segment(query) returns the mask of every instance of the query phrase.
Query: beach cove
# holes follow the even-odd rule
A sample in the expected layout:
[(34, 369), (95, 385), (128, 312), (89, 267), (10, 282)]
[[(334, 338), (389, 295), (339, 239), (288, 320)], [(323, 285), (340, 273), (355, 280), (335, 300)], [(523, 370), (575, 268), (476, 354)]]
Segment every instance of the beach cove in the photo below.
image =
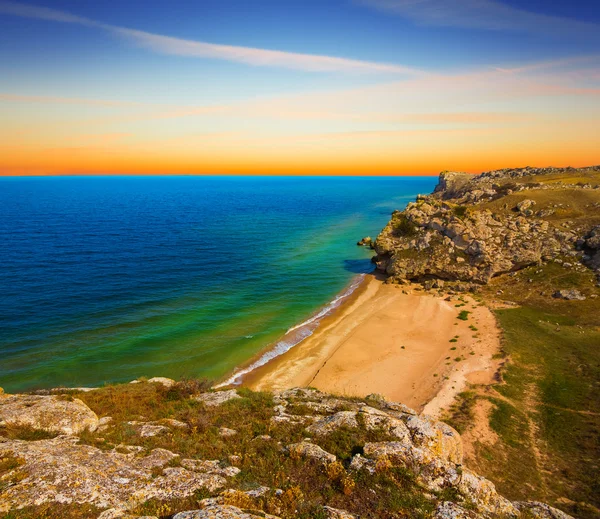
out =
[[(423, 292), (419, 287), (385, 284), (377, 275), (368, 275), (358, 289), (338, 308), (325, 318), (312, 335), (287, 352), (247, 375), (242, 383), (254, 390), (276, 391), (296, 387), (314, 387), (323, 391), (346, 396), (363, 396), (376, 392), (391, 400), (401, 402), (432, 415), (437, 415), (452, 403), (456, 394), (464, 390), (468, 382), (491, 383), (499, 365), (493, 357), (500, 349), (499, 332), (492, 312), (469, 296), (441, 296)], [(458, 319), (460, 311), (469, 311), (469, 320)]]

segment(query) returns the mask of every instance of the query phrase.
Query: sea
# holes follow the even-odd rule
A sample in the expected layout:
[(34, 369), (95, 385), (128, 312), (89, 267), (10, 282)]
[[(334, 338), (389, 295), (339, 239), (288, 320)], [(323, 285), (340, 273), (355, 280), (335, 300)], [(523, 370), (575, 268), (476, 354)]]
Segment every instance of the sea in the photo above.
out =
[(62, 177), (0, 177), (0, 386), (8, 392), (55, 387), (89, 387), (155, 376), (176, 378), (197, 377), (223, 383), (239, 383), (245, 373), (290, 349), (314, 332), (321, 319), (341, 304), (373, 269), (371, 250), (355, 245), (363, 236), (376, 236), (388, 221), (392, 210), (401, 209), (420, 193), (430, 193), (438, 180), (434, 177), (186, 176), (66, 176)]

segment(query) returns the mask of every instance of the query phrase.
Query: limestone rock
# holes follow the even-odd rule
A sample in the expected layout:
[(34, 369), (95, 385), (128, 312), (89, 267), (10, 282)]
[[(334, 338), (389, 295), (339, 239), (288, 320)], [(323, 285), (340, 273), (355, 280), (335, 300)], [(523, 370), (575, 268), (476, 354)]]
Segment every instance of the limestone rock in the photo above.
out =
[(422, 416), (409, 416), (405, 423), (410, 432), (413, 443), (417, 446), (428, 449), (432, 454), (441, 458), (457, 464), (462, 464), (463, 454), (462, 441), (459, 434), (451, 427), (444, 423), (435, 421), (431, 419), (427, 419)]
[(385, 431), (392, 436), (401, 440), (409, 439), (409, 431), (404, 422), (391, 416), (386, 412), (367, 406), (365, 406), (360, 409), (359, 413), (360, 417), (364, 423), (367, 430), (373, 430), (380, 429)]
[(579, 290), (573, 289), (568, 290), (557, 290), (553, 295), (554, 298), (562, 299), (567, 300), (584, 300), (587, 298), (581, 294)]
[(230, 390), (210, 392), (201, 394), (193, 397), (195, 400), (203, 402), (207, 406), (217, 406), (222, 404), (233, 399), (242, 398), (236, 393), (238, 392), (234, 389)]
[(476, 519), (480, 516), (472, 511), (467, 510), (455, 503), (451, 502), (441, 502), (436, 508), (434, 515), (434, 519)]
[(208, 506), (202, 510), (198, 510), (183, 512), (176, 514), (172, 519), (280, 519), (276, 517), (262, 512), (253, 513), (251, 512), (246, 512), (236, 507), (228, 505), (221, 505), (215, 504)]
[(327, 506), (325, 505), (324, 510), (328, 519), (357, 519), (359, 517), (346, 511)]
[(517, 502), (513, 503), (520, 512), (527, 512), (528, 516), (537, 519), (573, 519), (571, 516), (561, 511), (546, 504), (534, 501), (529, 501), (525, 502)]
[(100, 508), (114, 508), (128, 510), (150, 499), (162, 500), (184, 498), (203, 488), (213, 491), (224, 486), (227, 479), (211, 470), (198, 472), (179, 467), (169, 467), (168, 463), (178, 456), (164, 449), (154, 449), (149, 455), (144, 457), (112, 451), (104, 451), (88, 445), (80, 445), (74, 437), (60, 436), (54, 439), (29, 442), (25, 441), (0, 439), (0, 452), (3, 456), (12, 455), (25, 461), (17, 470), (26, 476), (5, 490), (0, 497), (0, 512), (32, 505), (55, 502), (68, 503), (90, 503)]
[[(522, 184), (511, 183), (510, 179), (558, 172), (556, 168), (539, 169), (522, 168), (514, 170), (501, 170), (483, 173), (477, 176), (450, 172), (443, 173), (432, 196), (419, 195), (416, 202), (409, 203), (404, 211), (395, 211), (390, 221), (372, 244), (377, 254), (373, 259), (378, 269), (386, 273), (389, 281), (399, 283), (410, 281), (426, 283), (433, 289), (435, 280), (486, 284), (495, 276), (515, 271), (572, 253), (578, 241), (590, 259), (586, 263), (600, 274), (600, 254), (593, 248), (600, 239), (600, 229), (594, 229), (583, 239), (568, 227), (559, 227), (551, 221), (532, 219), (535, 201), (529, 197), (517, 203), (516, 212), (493, 213), (489, 210), (474, 210), (478, 204), (498, 199), (510, 192), (531, 189), (564, 189), (564, 185)], [(580, 186), (569, 186), (569, 189), (584, 189)], [(543, 210), (537, 216), (542, 217)]]
[(240, 468), (224, 465), (217, 460), (201, 460), (185, 459), (181, 461), (181, 466), (189, 470), (209, 474), (214, 474), (229, 477), (233, 477), (240, 473)]
[(155, 516), (139, 516), (130, 514), (126, 511), (122, 509), (111, 508), (111, 509), (106, 510), (99, 515), (97, 519), (159, 519)]
[(288, 445), (286, 448), (292, 458), (306, 458), (313, 459), (324, 464), (336, 462), (336, 456), (326, 451), (317, 445), (306, 441), (302, 442)]
[(516, 207), (518, 211), (522, 212), (526, 212), (527, 211), (537, 203), (535, 201), (530, 199), (526, 199), (518, 203)]
[(27, 426), (37, 429), (66, 434), (78, 434), (87, 429), (93, 432), (98, 426), (98, 417), (90, 408), (79, 399), (62, 396), (20, 395), (7, 395), (0, 398), (0, 425), (18, 425)]
[(357, 413), (353, 411), (341, 411), (333, 415), (323, 418), (307, 428), (308, 432), (317, 436), (320, 436), (328, 434), (342, 427), (354, 428), (358, 427), (358, 422), (356, 416)]
[(518, 517), (519, 513), (515, 506), (508, 500), (497, 493), (494, 484), (482, 477), (477, 475), (466, 469), (462, 471), (459, 483), (457, 487), (464, 498), (469, 499), (477, 505), (478, 511), (495, 516), (506, 517)]
[(148, 379), (147, 383), (157, 383), (162, 385), (167, 388), (169, 388), (173, 387), (176, 383), (176, 381), (172, 379), (164, 377), (155, 377)]

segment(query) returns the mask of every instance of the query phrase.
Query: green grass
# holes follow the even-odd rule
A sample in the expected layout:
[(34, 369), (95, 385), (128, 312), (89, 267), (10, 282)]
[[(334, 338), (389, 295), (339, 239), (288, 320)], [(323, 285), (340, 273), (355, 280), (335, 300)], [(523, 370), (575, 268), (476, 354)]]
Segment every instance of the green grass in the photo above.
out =
[[(501, 439), (501, 444), (487, 450), (487, 454), (493, 456), (494, 462), (480, 468), (489, 477), (496, 480), (499, 490), (511, 498), (518, 499), (527, 497), (548, 501), (564, 509), (566, 505), (556, 502), (561, 497), (577, 503), (588, 503), (595, 507), (600, 507), (599, 469), (600, 451), (598, 440), (600, 420), (596, 413), (600, 407), (598, 384), (600, 377), (600, 332), (595, 325), (581, 326), (573, 316), (568, 302), (562, 304), (565, 312), (551, 314), (528, 306), (497, 311), (496, 315), (504, 334), (504, 349), (511, 360), (504, 373), (504, 383), (495, 389), (508, 400), (493, 399), (494, 409), (490, 418), (490, 425)], [(583, 505), (567, 506), (567, 511), (578, 517), (593, 517), (595, 513)], [(535, 446), (539, 452), (539, 460), (532, 455)]]
[(473, 409), (478, 397), (474, 391), (466, 391), (459, 394), (457, 399), (443, 418), (443, 420), (450, 425), (460, 433), (464, 433), (472, 423), (474, 418)]
[(468, 320), (468, 316), (472, 313), (471, 312), (464, 310), (460, 312), (457, 318), (460, 320), (465, 321), (467, 321)]

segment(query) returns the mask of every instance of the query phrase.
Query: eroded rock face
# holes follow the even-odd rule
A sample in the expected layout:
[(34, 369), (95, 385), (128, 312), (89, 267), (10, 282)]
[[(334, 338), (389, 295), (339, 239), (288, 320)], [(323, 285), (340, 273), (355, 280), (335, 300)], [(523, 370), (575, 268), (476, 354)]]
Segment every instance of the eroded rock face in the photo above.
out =
[(9, 425), (27, 426), (36, 429), (65, 434), (78, 434), (87, 429), (91, 431), (96, 430), (99, 421), (97, 415), (85, 404), (81, 400), (67, 396), (17, 395), (0, 395), (0, 426)]
[(60, 436), (53, 439), (32, 442), (0, 438), (0, 457), (10, 455), (24, 461), (17, 469), (26, 476), (5, 490), (0, 497), (0, 512), (35, 504), (85, 502), (93, 504), (101, 508), (113, 508), (127, 510), (150, 499), (170, 499), (187, 497), (201, 487), (213, 491), (223, 487), (226, 482), (225, 476), (235, 475), (233, 471), (228, 472), (216, 462), (206, 462), (202, 464), (197, 460), (183, 460), (180, 467), (172, 467), (168, 464), (178, 456), (164, 449), (154, 449), (147, 457), (110, 451), (103, 451), (91, 446), (78, 444), (75, 437)]
[[(487, 284), (493, 276), (515, 271), (563, 256), (583, 256), (583, 251), (576, 251), (576, 245), (581, 242), (588, 254), (587, 265), (600, 271), (600, 254), (596, 254), (599, 230), (592, 230), (585, 239), (569, 228), (540, 219), (544, 210), (534, 215), (535, 200), (523, 199), (512, 210), (498, 213), (476, 208), (478, 204), (498, 199), (512, 192), (510, 179), (537, 174), (541, 175), (558, 171), (554, 167), (543, 170), (525, 168), (517, 170), (502, 170), (484, 173), (477, 176), (448, 172), (442, 173), (433, 195), (418, 197), (416, 202), (408, 204), (404, 211), (395, 211), (389, 223), (375, 240), (374, 247), (377, 254), (374, 259), (378, 269), (386, 273), (391, 282), (416, 281), (432, 283), (431, 279), (461, 283)], [(514, 190), (565, 188), (563, 185), (513, 184)], [(569, 189), (585, 189), (585, 186), (569, 186)]]

